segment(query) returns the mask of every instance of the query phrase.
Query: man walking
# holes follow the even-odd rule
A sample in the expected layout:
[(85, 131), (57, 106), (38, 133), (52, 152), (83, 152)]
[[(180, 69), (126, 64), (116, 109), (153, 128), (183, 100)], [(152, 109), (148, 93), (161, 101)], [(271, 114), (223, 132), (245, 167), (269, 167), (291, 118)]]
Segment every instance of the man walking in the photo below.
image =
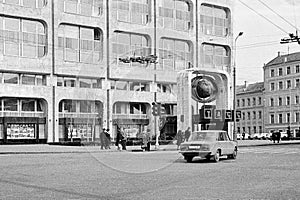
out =
[(185, 141), (189, 141), (188, 140), (191, 134), (190, 128), (189, 126), (185, 132)]

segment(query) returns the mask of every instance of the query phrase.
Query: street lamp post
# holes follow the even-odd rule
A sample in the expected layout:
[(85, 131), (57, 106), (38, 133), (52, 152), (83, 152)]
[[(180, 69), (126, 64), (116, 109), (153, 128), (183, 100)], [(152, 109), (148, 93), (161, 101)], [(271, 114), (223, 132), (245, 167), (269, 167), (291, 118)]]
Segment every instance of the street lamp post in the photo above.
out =
[(233, 75), (233, 113), (234, 117), (233, 115), (234, 120), (233, 133), (233, 137), (234, 141), (237, 141), (236, 126), (236, 47), (237, 39), (244, 34), (242, 33), (244, 32), (239, 32), (239, 33), (236, 37), (234, 43), (234, 58)]

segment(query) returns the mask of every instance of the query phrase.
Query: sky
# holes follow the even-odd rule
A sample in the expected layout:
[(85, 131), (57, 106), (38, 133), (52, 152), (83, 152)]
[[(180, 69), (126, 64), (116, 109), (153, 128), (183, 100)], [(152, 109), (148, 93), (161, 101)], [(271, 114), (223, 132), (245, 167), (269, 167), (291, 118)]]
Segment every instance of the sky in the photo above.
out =
[(300, 0), (234, 0), (235, 2), (233, 17), (234, 19), (234, 40), (241, 31), (244, 34), (236, 39), (236, 77), (237, 85), (242, 85), (246, 81), (248, 83), (263, 82), (263, 66), (277, 56), (279, 51), (282, 55), (290, 53), (300, 52), (300, 46), (297, 42), (285, 44), (280, 44), (280, 40), (283, 38), (289, 38), (289, 33), (292, 33), (296, 34), (296, 29), (299, 28), (299, 38), (300, 36)]

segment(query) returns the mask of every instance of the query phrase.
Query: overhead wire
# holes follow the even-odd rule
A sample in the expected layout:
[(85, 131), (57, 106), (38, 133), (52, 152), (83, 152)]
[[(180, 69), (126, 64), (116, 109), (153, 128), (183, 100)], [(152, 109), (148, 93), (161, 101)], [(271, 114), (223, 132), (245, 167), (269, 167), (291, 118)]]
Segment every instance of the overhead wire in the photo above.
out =
[(297, 30), (299, 29), (293, 24), (287, 20), (274, 10), (261, 0), (256, 0), (258, 1), (263, 5), (274, 13), (283, 20), (291, 26)]
[(237, 46), (237, 49), (245, 49), (254, 48), (266, 46), (271, 46), (280, 44), (277, 42), (279, 41), (269, 41), (267, 42), (257, 43), (249, 44), (245, 45)]
[(242, 1), (240, 0), (238, 0), (238, 1), (249, 9), (256, 13), (258, 15), (263, 18), (276, 27), (282, 31), (287, 34), (289, 34), (286, 30), (281, 27), (273, 22), (269, 19), (263, 15), (252, 8)]

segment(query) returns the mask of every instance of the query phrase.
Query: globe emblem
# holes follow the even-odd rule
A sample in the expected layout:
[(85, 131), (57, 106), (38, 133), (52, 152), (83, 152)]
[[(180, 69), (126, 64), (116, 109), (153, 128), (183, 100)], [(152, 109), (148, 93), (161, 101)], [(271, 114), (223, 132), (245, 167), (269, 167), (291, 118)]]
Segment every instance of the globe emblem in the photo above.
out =
[(214, 79), (210, 77), (206, 76), (199, 76), (192, 79), (192, 98), (197, 101), (201, 103), (208, 103), (214, 101), (218, 92), (218, 89)]

